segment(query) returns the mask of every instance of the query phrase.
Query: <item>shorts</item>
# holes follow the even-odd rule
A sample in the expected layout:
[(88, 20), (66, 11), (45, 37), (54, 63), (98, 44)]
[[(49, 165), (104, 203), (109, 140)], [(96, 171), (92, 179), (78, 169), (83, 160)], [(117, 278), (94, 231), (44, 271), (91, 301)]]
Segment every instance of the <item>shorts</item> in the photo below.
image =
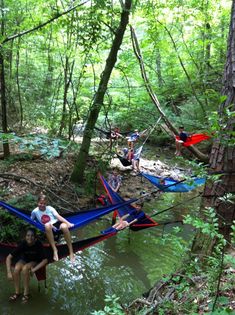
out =
[(35, 263), (36, 266), (37, 261), (36, 260), (32, 260), (31, 258), (31, 260), (26, 258), (24, 255), (21, 255), (18, 260), (15, 261), (14, 264), (18, 263), (22, 263), (23, 265), (29, 263)]
[(58, 221), (54, 223), (53, 226), (54, 227), (58, 229), (59, 231), (60, 229), (61, 222), (59, 221)]

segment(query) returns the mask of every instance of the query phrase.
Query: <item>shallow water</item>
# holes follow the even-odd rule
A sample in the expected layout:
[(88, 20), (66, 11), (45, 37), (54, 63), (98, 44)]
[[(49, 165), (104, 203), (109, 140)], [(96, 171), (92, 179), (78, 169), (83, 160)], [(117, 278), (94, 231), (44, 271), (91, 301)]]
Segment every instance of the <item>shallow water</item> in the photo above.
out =
[[(44, 283), (40, 283), (40, 293), (38, 289), (38, 282), (33, 279), (30, 286), (32, 297), (27, 305), (21, 305), (20, 301), (9, 303), (8, 298), (13, 291), (13, 284), (7, 280), (5, 266), (0, 266), (1, 287), (0, 292), (0, 315), (23, 314), (37, 315), (41, 314), (48, 315), (77, 314), (86, 315), (103, 308), (105, 304), (104, 300), (106, 295), (116, 295), (120, 297), (122, 302), (128, 304), (143, 293), (148, 291), (163, 274), (174, 272), (182, 259), (181, 247), (187, 246), (192, 234), (191, 228), (186, 225), (182, 227), (181, 240), (177, 245), (170, 236), (174, 233), (174, 227), (180, 224), (166, 224), (164, 228), (164, 239), (162, 225), (137, 232), (132, 232), (127, 229), (121, 232), (116, 236), (76, 254), (76, 262), (73, 267), (68, 259), (49, 265), (47, 269), (47, 288), (44, 288)], [(191, 197), (199, 192), (195, 191), (193, 193), (181, 194), (166, 194), (158, 201), (146, 203), (146, 212), (151, 215), (156, 209), (161, 210)], [(182, 219), (182, 215), (188, 213), (196, 207), (200, 200), (197, 199), (153, 218), (159, 222), (173, 221)], [(79, 238), (85, 238), (96, 235), (103, 229), (109, 226), (107, 221), (103, 220), (92, 224), (77, 232)]]

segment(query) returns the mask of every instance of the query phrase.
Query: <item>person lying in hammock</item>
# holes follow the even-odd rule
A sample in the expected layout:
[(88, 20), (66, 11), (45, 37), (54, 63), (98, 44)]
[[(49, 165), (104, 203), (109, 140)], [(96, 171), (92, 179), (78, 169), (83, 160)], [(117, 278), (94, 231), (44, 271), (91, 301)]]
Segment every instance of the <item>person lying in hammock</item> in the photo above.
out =
[[(9, 301), (15, 301), (21, 297), (20, 288), (20, 274), (23, 279), (23, 288), (22, 303), (27, 303), (29, 298), (29, 287), (30, 275), (32, 276), (35, 272), (44, 266), (49, 262), (45, 257), (44, 249), (42, 244), (36, 237), (36, 232), (34, 228), (29, 228), (26, 232), (25, 238), (15, 249), (12, 253), (7, 256), (6, 261), (7, 274), (7, 278), (14, 281), (15, 293), (9, 297)], [(17, 260), (13, 269), (12, 271), (12, 266), (13, 260)]]
[(185, 127), (181, 126), (179, 128), (179, 139), (176, 139), (175, 143), (176, 147), (175, 155), (178, 156), (182, 155), (181, 154), (181, 151), (183, 143), (187, 141), (188, 135), (184, 130), (184, 128)]
[[(129, 226), (138, 221), (138, 218), (130, 219), (129, 215), (125, 215), (122, 217), (118, 219), (120, 220), (111, 227), (115, 228), (117, 230), (122, 230)], [(143, 202), (142, 201), (138, 201), (134, 203), (133, 206), (135, 209), (136, 210), (132, 213), (131, 214), (131, 218), (133, 217), (137, 217), (139, 212), (142, 211), (143, 206)]]
[(38, 207), (33, 210), (31, 214), (31, 219), (36, 220), (41, 223), (45, 225), (45, 232), (50, 245), (51, 245), (53, 252), (53, 259), (58, 262), (58, 252), (55, 243), (53, 232), (56, 228), (61, 230), (63, 234), (69, 250), (69, 255), (71, 262), (75, 262), (75, 258), (73, 250), (69, 228), (75, 226), (69, 222), (64, 218), (51, 206), (47, 206), (47, 202), (45, 194), (40, 194), (38, 198)]

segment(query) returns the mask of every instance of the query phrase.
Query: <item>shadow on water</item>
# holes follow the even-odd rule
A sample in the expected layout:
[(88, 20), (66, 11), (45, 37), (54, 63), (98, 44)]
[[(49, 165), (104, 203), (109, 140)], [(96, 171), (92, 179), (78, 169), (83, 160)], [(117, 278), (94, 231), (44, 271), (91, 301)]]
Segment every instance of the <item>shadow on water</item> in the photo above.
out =
[[(0, 294), (0, 315), (7, 315), (15, 314), (20, 315), (63, 315), (67, 314), (82, 315), (91, 314), (93, 310), (103, 309), (105, 296), (115, 294), (121, 298), (122, 303), (128, 303), (150, 289), (156, 281), (161, 278), (163, 274), (174, 272), (181, 262), (183, 254), (177, 247), (176, 243), (170, 236), (173, 232), (175, 224), (169, 224), (164, 227), (164, 236), (162, 237), (162, 226), (135, 232), (131, 232), (127, 229), (119, 233), (114, 237), (78, 253), (76, 257), (76, 263), (72, 266), (68, 259), (49, 265), (47, 273), (47, 289), (41, 284), (41, 289), (39, 293), (36, 280), (32, 280), (31, 287), (32, 298), (27, 305), (21, 305), (20, 300), (13, 304), (8, 302), (8, 297), (13, 291), (13, 284), (7, 281), (5, 266), (0, 266), (1, 285)], [(193, 193), (185, 195), (164, 194), (164, 198), (146, 204), (146, 211), (150, 216), (155, 210), (159, 211), (172, 205), (188, 199)], [(189, 203), (153, 218), (159, 222), (181, 220), (183, 215), (193, 211), (200, 201), (197, 199)], [(107, 227), (107, 221), (98, 221), (77, 232), (80, 239), (96, 235), (103, 229)], [(178, 225), (183, 228), (180, 234), (181, 238), (180, 244), (186, 246), (193, 235), (190, 227)]]

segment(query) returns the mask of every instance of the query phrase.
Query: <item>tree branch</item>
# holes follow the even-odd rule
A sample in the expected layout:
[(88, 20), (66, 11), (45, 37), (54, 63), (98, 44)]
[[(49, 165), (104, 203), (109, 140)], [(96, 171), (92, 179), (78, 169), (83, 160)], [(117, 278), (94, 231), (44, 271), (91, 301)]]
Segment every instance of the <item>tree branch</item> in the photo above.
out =
[[(175, 127), (169, 120), (162, 109), (159, 101), (155, 93), (154, 92), (150, 83), (145, 69), (145, 65), (141, 53), (138, 41), (134, 28), (130, 25), (131, 34), (131, 38), (134, 52), (137, 59), (139, 63), (140, 67), (141, 74), (145, 84), (146, 89), (150, 97), (157, 109), (160, 115), (168, 128), (176, 135), (178, 135), (178, 131)], [(198, 158), (202, 161), (207, 162), (208, 160), (208, 156), (199, 151), (196, 147), (192, 146), (186, 148), (191, 152)]]
[[(58, 200), (58, 199), (64, 203), (65, 203), (71, 207), (71, 206), (74, 207), (74, 205), (73, 205), (66, 200), (62, 198), (55, 193), (50, 189), (43, 185), (37, 183), (23, 176), (20, 176), (16, 174), (6, 173), (0, 173), (0, 178), (4, 178), (12, 180), (27, 182), (34, 185), (34, 186), (38, 187), (42, 190), (44, 190), (52, 195)], [(66, 209), (67, 212), (73, 212), (72, 210), (68, 210)]]
[(21, 37), (34, 31), (42, 28), (48, 24), (49, 24), (58, 19), (62, 16), (65, 15), (74, 10), (78, 7), (83, 5), (87, 3), (89, 1), (87, 0), (80, 4), (78, 4), (61, 13), (56, 14), (55, 16), (43, 23), (33, 27), (34, 28), (32, 28), (28, 30), (20, 32), (22, 33), (15, 34), (11, 36), (5, 38), (0, 44), (1, 45), (5, 44), (6, 43), (15, 39), (16, 38)]

